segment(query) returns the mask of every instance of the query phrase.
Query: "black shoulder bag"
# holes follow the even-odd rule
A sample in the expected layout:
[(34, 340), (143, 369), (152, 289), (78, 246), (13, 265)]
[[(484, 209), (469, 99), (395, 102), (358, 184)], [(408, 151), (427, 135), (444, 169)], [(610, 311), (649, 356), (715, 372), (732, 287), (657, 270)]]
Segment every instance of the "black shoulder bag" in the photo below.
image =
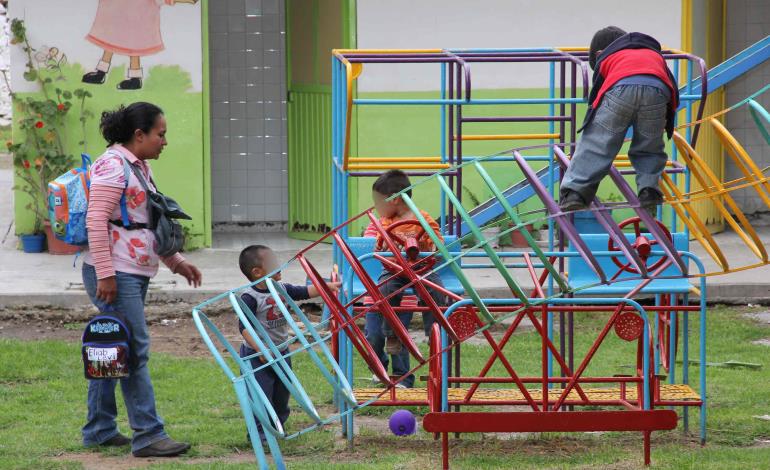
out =
[[(175, 200), (159, 192), (151, 190), (141, 171), (133, 165), (129, 165), (148, 195), (147, 201), (149, 216), (148, 228), (153, 231), (157, 242), (157, 254), (162, 257), (172, 256), (178, 252), (184, 247), (185, 239), (183, 228), (177, 219), (191, 220), (191, 217), (186, 214)], [(151, 180), (156, 187), (155, 182)]]

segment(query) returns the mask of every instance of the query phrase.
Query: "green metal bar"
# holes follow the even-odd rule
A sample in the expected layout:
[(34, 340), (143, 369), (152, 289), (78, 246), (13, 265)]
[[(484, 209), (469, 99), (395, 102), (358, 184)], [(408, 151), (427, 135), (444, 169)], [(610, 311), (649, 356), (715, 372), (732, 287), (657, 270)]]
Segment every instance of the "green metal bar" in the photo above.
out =
[(482, 242), (481, 247), (487, 255), (497, 270), (498, 270), (508, 286), (514, 294), (524, 305), (529, 306), (527, 296), (515, 280), (511, 276), (504, 264), (495, 251), (485, 239), (478, 226), (464, 208), (442, 176), (436, 178), (441, 187), (446, 191), (446, 196), (454, 206), (458, 214), (463, 220), (477, 241)]
[(479, 295), (466, 278), (461, 268), (453, 257), (437, 234), (435, 233), (410, 197), (405, 192), (400, 195), (425, 230), (426, 234), (430, 237), (437, 249), (445, 259), (450, 261), (449, 267), (457, 277), (459, 281), (484, 318), (490, 323), (496, 323), (496, 319), (487, 309)]
[[(523, 223), (517, 214), (489, 175), (479, 162), (474, 162), (477, 171), (499, 202), (508, 216), (516, 226), (523, 226)], [(563, 278), (559, 275), (558, 270), (549, 261), (527, 229), (523, 227), (519, 230), (536, 255), (541, 261), (552, 277), (558, 284), (561, 292), (568, 292), (569, 289)]]

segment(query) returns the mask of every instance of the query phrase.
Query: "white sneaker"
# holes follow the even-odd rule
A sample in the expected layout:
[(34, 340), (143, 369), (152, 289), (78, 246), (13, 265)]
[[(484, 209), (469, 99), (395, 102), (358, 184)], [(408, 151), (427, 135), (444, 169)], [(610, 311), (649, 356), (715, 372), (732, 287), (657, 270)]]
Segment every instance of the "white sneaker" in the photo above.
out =
[(376, 374), (371, 375), (371, 379), (372, 385), (376, 386), (380, 386), (384, 385), (382, 383)]
[(395, 385), (395, 388), (400, 389), (407, 389), (408, 387), (402, 383), (400, 382)]

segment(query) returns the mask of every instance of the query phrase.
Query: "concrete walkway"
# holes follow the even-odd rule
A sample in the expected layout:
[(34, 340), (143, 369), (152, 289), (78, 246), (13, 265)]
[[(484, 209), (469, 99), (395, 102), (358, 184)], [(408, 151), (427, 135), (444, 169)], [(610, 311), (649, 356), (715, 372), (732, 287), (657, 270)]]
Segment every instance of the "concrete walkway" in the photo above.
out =
[[(16, 249), (17, 239), (11, 233), (0, 248), (0, 307), (26, 305), (47, 305), (67, 307), (89, 303), (82, 286), (80, 271), (80, 259), (73, 268), (74, 256), (55, 256), (47, 254), (26, 254)], [(216, 234), (214, 247), (184, 255), (200, 268), (203, 274), (203, 286), (197, 290), (189, 287), (184, 279), (173, 274), (163, 267), (151, 283), (150, 301), (181, 301), (195, 303), (247, 283), (238, 268), (238, 254), (243, 247), (255, 243), (271, 246), (282, 260), (287, 260), (309, 243), (290, 239), (283, 234), (267, 233)], [(762, 267), (737, 273), (708, 277), (708, 301), (732, 303), (770, 303), (770, 266)], [(510, 297), (510, 294), (496, 270), (468, 270), (470, 280), (483, 297)], [(733, 232), (725, 232), (715, 237), (731, 264), (737, 267), (755, 262), (752, 254)], [(0, 241), (5, 234), (11, 220), (11, 170), (0, 168)], [(328, 274), (331, 266), (331, 246), (321, 245), (311, 251), (309, 258), (322, 274)], [(305, 283), (305, 275), (296, 262), (283, 272), (284, 280), (296, 283)], [(697, 244), (693, 242), (693, 251), (701, 257), (708, 271), (715, 271), (716, 267)], [(517, 270), (513, 273), (522, 286), (530, 289), (533, 283), (525, 270)], [(763, 240), (770, 240), (770, 226), (758, 229)]]

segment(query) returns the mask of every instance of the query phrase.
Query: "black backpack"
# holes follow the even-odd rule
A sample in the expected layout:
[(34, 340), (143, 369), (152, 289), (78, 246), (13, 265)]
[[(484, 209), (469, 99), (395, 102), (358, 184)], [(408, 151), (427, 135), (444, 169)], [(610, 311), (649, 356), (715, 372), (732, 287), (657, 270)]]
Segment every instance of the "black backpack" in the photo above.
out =
[(82, 339), (82, 355), (85, 377), (90, 380), (123, 378), (129, 376), (130, 332), (125, 323), (115, 311), (108, 314), (100, 314), (88, 322), (84, 331)]

